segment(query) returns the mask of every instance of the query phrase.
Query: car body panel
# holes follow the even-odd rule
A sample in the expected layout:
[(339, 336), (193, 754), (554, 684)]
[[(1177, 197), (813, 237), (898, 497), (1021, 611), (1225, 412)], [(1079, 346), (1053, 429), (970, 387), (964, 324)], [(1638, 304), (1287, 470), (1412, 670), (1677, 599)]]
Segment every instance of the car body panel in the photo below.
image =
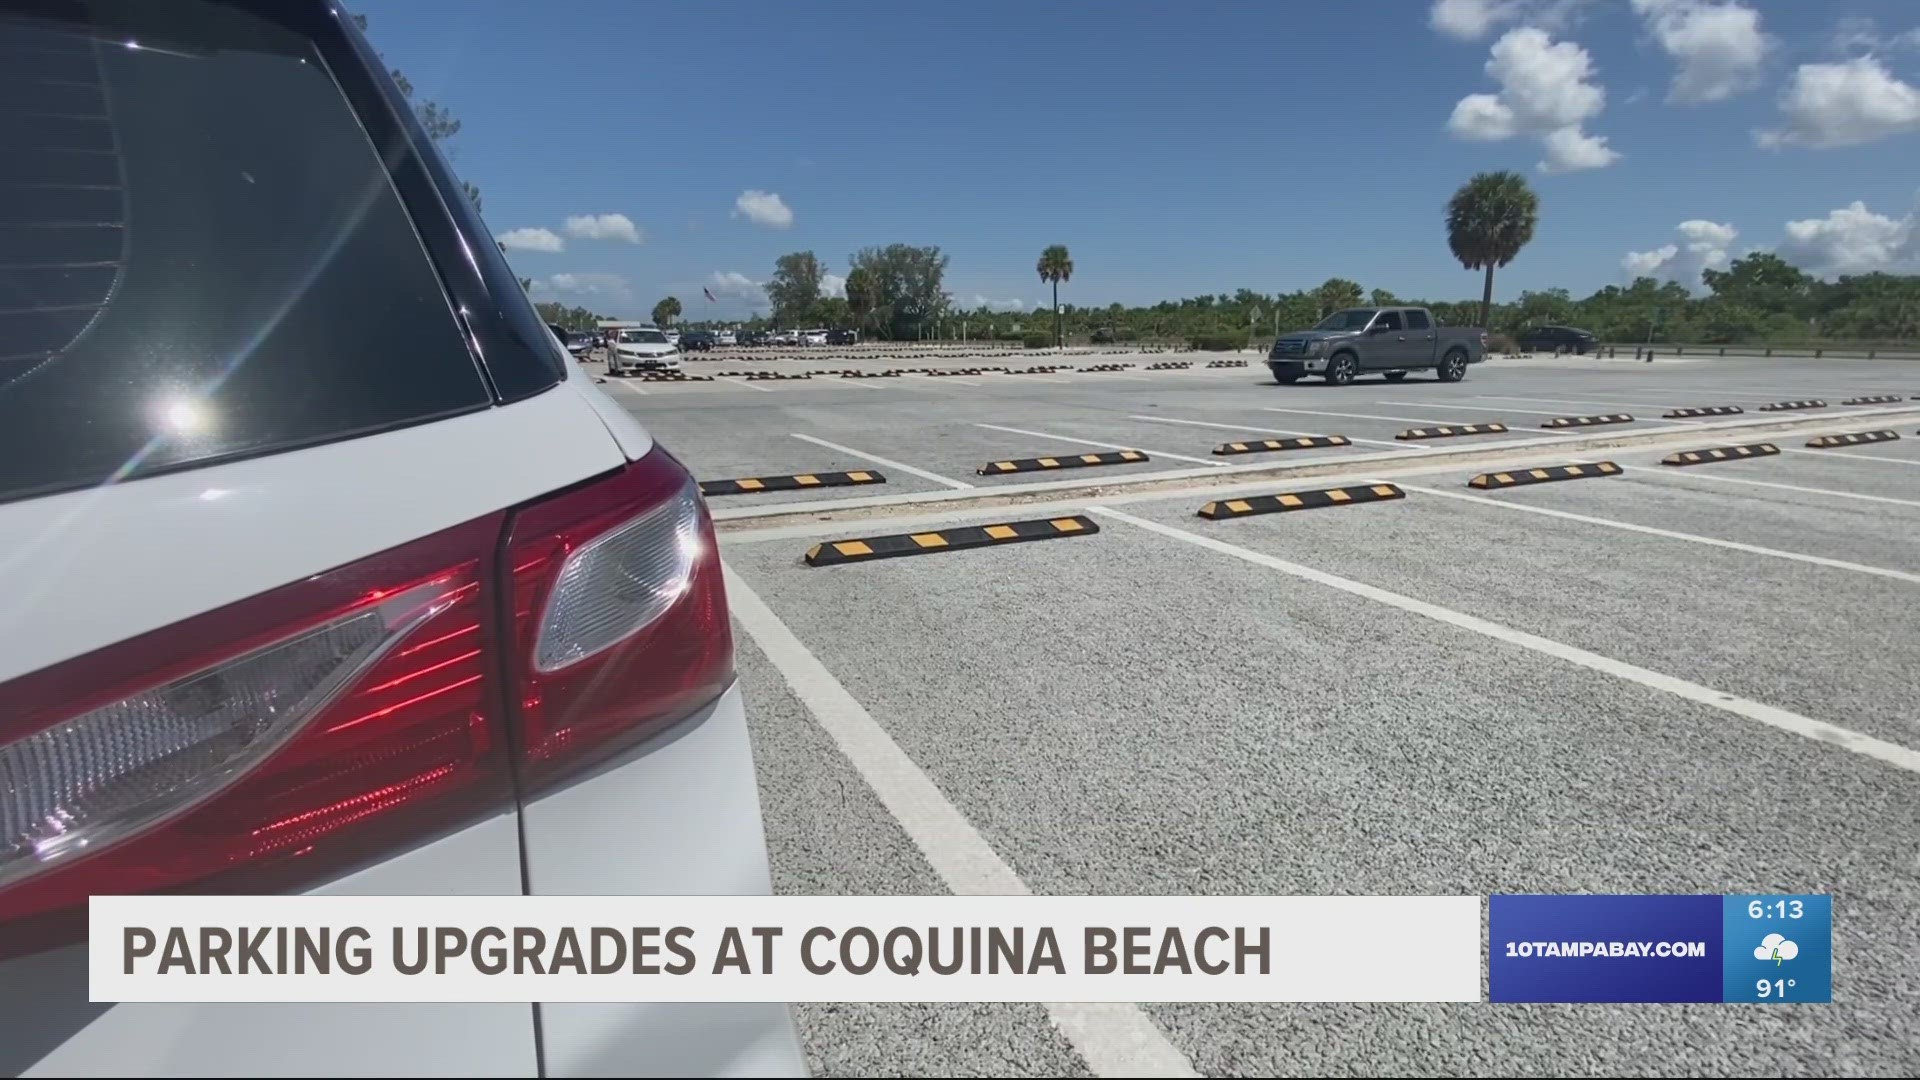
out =
[[(586, 398), (557, 388), (517, 403), (360, 438), (0, 505), (0, 576), (20, 581), (0, 616), (0, 681), (318, 573), (566, 486), (622, 464), (623, 454)], [(484, 477), (485, 483), (448, 482), (463, 477)]]
[[(0, 1074), (30, 1076), (372, 1076), (417, 1075), (530, 1076), (536, 1073), (536, 1051), (530, 1005), (517, 1003), (339, 1004), (219, 1003), (88, 1003), (85, 944), (0, 963)], [(313, 890), (318, 895), (520, 894), (516, 815), (506, 811)]]
[(566, 392), (576, 394), (592, 408), (614, 439), (628, 461), (638, 460), (653, 448), (654, 441), (648, 431), (633, 414), (619, 404), (587, 374), (574, 369), (570, 371), (564, 386)]
[[(758, 895), (772, 892), (741, 690), (736, 685), (706, 710), (649, 741), (633, 758), (526, 805), (523, 810), (528, 888), (536, 895)], [(542, 1006), (545, 1060), (551, 1076), (792, 1076), (805, 1074), (787, 1009), (781, 1004), (549, 1003)]]

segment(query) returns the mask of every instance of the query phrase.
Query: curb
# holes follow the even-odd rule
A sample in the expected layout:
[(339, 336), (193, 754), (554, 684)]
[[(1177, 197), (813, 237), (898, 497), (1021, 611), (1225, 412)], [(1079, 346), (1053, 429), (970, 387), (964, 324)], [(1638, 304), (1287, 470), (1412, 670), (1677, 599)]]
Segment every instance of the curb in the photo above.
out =
[(820, 566), (869, 561), (935, 552), (962, 550), (1076, 536), (1097, 534), (1101, 528), (1091, 519), (1081, 514), (1058, 518), (960, 527), (913, 533), (822, 542), (811, 547), (803, 559), (807, 566)]
[(977, 475), (997, 475), (1017, 472), (1040, 471), (1142, 462), (1150, 460), (1149, 456), (1142, 452), (1133, 450), (996, 461), (976, 469)]
[(1270, 439), (1239, 441), (1220, 444), (1212, 450), (1212, 454), (1223, 456), (1298, 449), (1345, 446), (1351, 445), (1350, 440), (1343, 435), (1289, 438), (1282, 440)]
[(837, 487), (887, 483), (885, 476), (872, 470), (710, 480), (698, 482), (702, 496), (712, 496), (809, 489), (819, 487)]
[(1405, 492), (1395, 484), (1382, 484), (1314, 490), (1206, 502), (1195, 514), (1210, 521), (1308, 509), (1405, 499)]
[(1760, 443), (1710, 448), (1692, 451), (1678, 451), (1660, 460), (1662, 465), (1683, 466), (1758, 456), (1779, 455), (1780, 449), (1771, 443)]
[(1459, 425), (1428, 428), (1408, 429), (1396, 435), (1395, 439), (1407, 441), (1484, 434), (1505, 433), (1510, 430), (1505, 424), (1497, 423), (1484, 424)]
[(1556, 481), (1618, 474), (1622, 471), (1619, 465), (1609, 460), (1595, 463), (1520, 469), (1478, 475), (1469, 480), (1467, 486), (1480, 489), (1501, 488)]

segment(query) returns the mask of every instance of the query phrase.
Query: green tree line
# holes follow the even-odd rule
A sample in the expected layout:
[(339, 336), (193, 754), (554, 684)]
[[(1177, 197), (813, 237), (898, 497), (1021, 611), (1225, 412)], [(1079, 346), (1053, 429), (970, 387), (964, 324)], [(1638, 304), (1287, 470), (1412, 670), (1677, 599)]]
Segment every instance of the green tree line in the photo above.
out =
[(1071, 282), (1075, 266), (1064, 244), (1045, 247), (1036, 266), (1041, 281), (1051, 286), (1058, 314), (1045, 310), (1014, 312), (957, 306), (943, 287), (948, 258), (939, 248), (897, 244), (863, 249), (850, 257), (843, 298), (824, 294), (828, 267), (811, 250), (782, 255), (766, 288), (771, 311), (747, 326), (847, 326), (880, 338), (1034, 338), (1098, 342), (1207, 340), (1229, 346), (1308, 327), (1336, 309), (1363, 305), (1406, 304), (1430, 307), (1445, 326), (1481, 326), (1508, 336), (1548, 323), (1581, 327), (1610, 342), (1736, 343), (1897, 342), (1920, 338), (1920, 276), (1871, 273), (1823, 281), (1769, 252), (1755, 253), (1702, 273), (1699, 292), (1680, 283), (1641, 277), (1626, 285), (1608, 285), (1578, 300), (1565, 288), (1526, 291), (1507, 303), (1493, 303), (1495, 270), (1509, 265), (1536, 233), (1540, 202), (1522, 175), (1504, 171), (1476, 174), (1458, 189), (1444, 208), (1443, 225), (1448, 248), (1464, 268), (1483, 272), (1480, 298), (1454, 300), (1400, 296), (1388, 289), (1334, 277), (1311, 289), (1271, 293), (1245, 288), (1140, 306), (1059, 304), (1060, 287)]

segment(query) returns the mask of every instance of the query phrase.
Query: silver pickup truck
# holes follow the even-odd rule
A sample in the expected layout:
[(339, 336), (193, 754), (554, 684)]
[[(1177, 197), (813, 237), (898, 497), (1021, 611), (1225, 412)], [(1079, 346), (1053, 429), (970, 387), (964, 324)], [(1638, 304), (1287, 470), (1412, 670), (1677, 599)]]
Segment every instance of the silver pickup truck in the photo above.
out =
[(1268, 365), (1277, 383), (1290, 384), (1307, 375), (1321, 375), (1330, 384), (1347, 385), (1358, 375), (1380, 373), (1389, 381), (1398, 381), (1414, 370), (1435, 369), (1440, 381), (1456, 382), (1464, 378), (1467, 365), (1485, 358), (1487, 336), (1485, 330), (1439, 326), (1428, 309), (1417, 307), (1348, 308), (1335, 312), (1310, 329), (1280, 335), (1269, 354)]

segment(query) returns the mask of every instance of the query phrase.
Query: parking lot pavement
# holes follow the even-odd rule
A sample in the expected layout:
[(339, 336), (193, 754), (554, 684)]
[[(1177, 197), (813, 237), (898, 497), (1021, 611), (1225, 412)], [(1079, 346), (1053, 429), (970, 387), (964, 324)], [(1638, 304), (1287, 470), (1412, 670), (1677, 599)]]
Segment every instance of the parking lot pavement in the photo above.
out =
[[(938, 895), (948, 892), (936, 873), (748, 636), (741, 633), (736, 647), (754, 743), (775, 886), (780, 893), (806, 895)], [(792, 1006), (812, 1073), (824, 1076), (907, 1074), (1088, 1076), (1088, 1072), (1036, 1006), (1017, 1004), (933, 1005), (909, 1003), (835, 1003)]]
[[(855, 521), (732, 523), (724, 536), (777, 886), (788, 892), (910, 893), (1018, 888), (1045, 893), (1484, 893), (1496, 891), (1820, 891), (1836, 895), (1836, 1004), (1801, 1008), (1150, 1005), (1104, 1030), (1037, 1006), (813, 1006), (796, 1010), (813, 1066), (829, 1076), (936, 1070), (985, 1074), (1120, 1072), (1098, 1030), (1159, 1045), (1180, 1067), (1211, 1075), (1323, 1072), (1911, 1074), (1920, 1068), (1920, 868), (1911, 837), (1920, 834), (1920, 641), (1914, 633), (1919, 444), (1903, 441), (1675, 470), (1656, 464), (1667, 448), (1527, 454), (1540, 465), (1607, 457), (1628, 467), (1621, 475), (1484, 492), (1466, 487), (1467, 468), (1370, 465), (1405, 487), (1406, 500), (1211, 522), (1195, 518), (1199, 493), (1122, 490), (1023, 507), (944, 509), (904, 503)], [(787, 424), (951, 468), (1012, 428), (1186, 452), (1214, 441), (1217, 429), (1165, 422), (1173, 415), (1231, 424), (1248, 415), (1244, 389), (1155, 389), (1106, 403), (1097, 392), (1036, 389), (993, 402), (993, 416), (911, 398), (845, 413), (810, 398), (763, 410), (746, 457), (791, 449), (757, 440)], [(799, 557), (814, 542), (1085, 511), (1101, 531), (1057, 540), (811, 569)], [(711, 429), (725, 407), (657, 412), (652, 396), (638, 412), (668, 440)], [(1561, 397), (1598, 390), (1515, 385), (1513, 395)], [(838, 701), (868, 726), (851, 744)], [(1854, 380), (1891, 381), (1883, 364)]]
[[(1830, 401), (1818, 414), (1842, 425), (1852, 422), (1840, 401), (1859, 394), (1920, 392), (1920, 364), (1864, 361), (1706, 360), (1679, 365), (1557, 361), (1490, 361), (1474, 368), (1464, 383), (1444, 384), (1419, 375), (1397, 384), (1370, 377), (1340, 389), (1313, 382), (1277, 387), (1253, 356), (1249, 368), (1207, 369), (1200, 353), (1186, 370), (1146, 371), (1143, 366), (1162, 354), (1102, 354), (1031, 359), (1079, 366), (1128, 361), (1137, 367), (1117, 374), (1065, 372), (1044, 377), (990, 374), (954, 379), (909, 374), (893, 378), (748, 381), (732, 378), (685, 384), (608, 379), (609, 391), (695, 467), (745, 475), (786, 474), (817, 468), (821, 449), (790, 438), (801, 433), (922, 470), (921, 482), (938, 487), (980, 483), (974, 471), (991, 459), (1100, 451), (1110, 444), (1166, 453), (1155, 465), (1121, 465), (1120, 472), (1142, 473), (1210, 458), (1212, 445), (1239, 435), (1345, 434), (1362, 450), (1691, 429), (1700, 423), (1660, 418), (1662, 406), (1739, 404), (1746, 419), (1784, 418), (1754, 411), (1764, 402), (1815, 398)], [(779, 360), (690, 362), (693, 372), (959, 366), (963, 363), (819, 356)], [(1478, 423), (1504, 423), (1511, 431), (1421, 442), (1397, 439), (1407, 429)], [(1636, 417), (1631, 424), (1555, 430), (1540, 426), (1552, 417), (1621, 413)], [(1026, 481), (1026, 474), (984, 479), (992, 487)]]
[[(1815, 722), (1849, 722), (1887, 737), (1909, 694), (1915, 645), (1870, 624), (1899, 610), (1910, 583), (1884, 598), (1829, 567), (1779, 576), (1772, 558), (1534, 521), (1536, 516), (1414, 494), (1409, 501), (1208, 524), (1193, 518), (1191, 498), (1131, 505), (1094, 536), (818, 570), (798, 565), (802, 541), (729, 539), (728, 564), (1030, 889), (1050, 893), (1483, 893), (1493, 891), (1831, 891), (1838, 897), (1835, 1006), (1780, 1010), (1411, 1006), (1146, 1006), (1158, 1030), (1203, 1074), (1382, 1072), (1896, 1073), (1920, 1065), (1920, 991), (1910, 976), (1920, 934), (1915, 757), (1876, 758), (1743, 713), (1729, 696)], [(807, 712), (786, 707), (756, 718), (762, 772), (796, 770), (792, 756), (833, 752), (780, 729), (808, 726)], [(809, 849), (776, 860), (873, 866), (872, 840), (811, 826)], [(821, 815), (786, 783), (765, 784), (768, 821)], [(901, 1072), (908, 1043), (874, 1044), (862, 1071)], [(1368, 587), (1450, 614), (1446, 619), (1378, 600)], [(1227, 541), (1232, 552), (1201, 546), (1148, 526)], [(921, 887), (915, 862), (893, 855), (908, 889)], [(1274, 569), (1272, 562), (1304, 565), (1327, 581)], [(1644, 664), (1644, 674), (1626, 678), (1608, 663)], [(1721, 649), (1728, 638), (1746, 642), (1753, 656)], [(1820, 655), (1791, 655), (1813, 638)]]

